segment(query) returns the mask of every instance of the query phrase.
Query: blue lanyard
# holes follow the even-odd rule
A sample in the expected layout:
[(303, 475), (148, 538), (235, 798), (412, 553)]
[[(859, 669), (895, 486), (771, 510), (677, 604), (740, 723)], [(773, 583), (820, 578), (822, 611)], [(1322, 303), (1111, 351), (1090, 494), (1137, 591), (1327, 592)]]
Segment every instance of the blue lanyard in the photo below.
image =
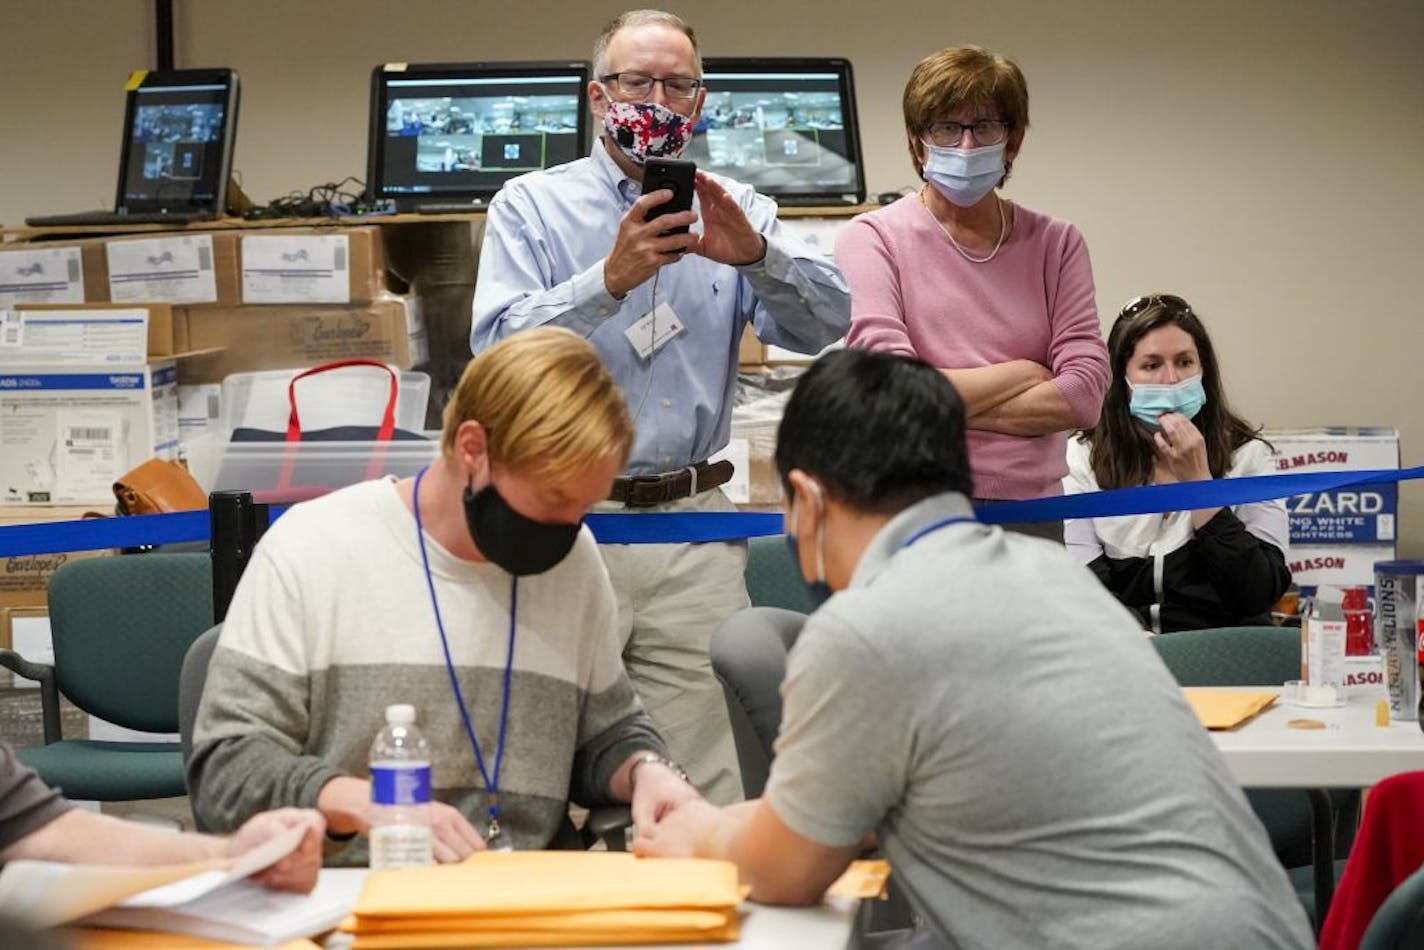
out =
[(451, 685), (476, 762), (489, 794), (487, 840), (493, 847), (502, 834), (498, 819), (500, 814), (499, 781), (505, 744), (516, 629), (518, 576), (511, 576), (510, 613), (507, 654), (503, 680), (503, 690), (497, 743), (492, 777), (487, 769), (454, 668), (430, 568), (419, 504), (420, 485), (429, 466), (420, 469), (415, 479), (413, 501), (419, 546), (436, 624), (440, 637)]
[(933, 523), (922, 528), (913, 534), (900, 546), (899, 550), (903, 550), (913, 545), (926, 536), (952, 524), (977, 521), (977, 519), (967, 516), (953, 516)]

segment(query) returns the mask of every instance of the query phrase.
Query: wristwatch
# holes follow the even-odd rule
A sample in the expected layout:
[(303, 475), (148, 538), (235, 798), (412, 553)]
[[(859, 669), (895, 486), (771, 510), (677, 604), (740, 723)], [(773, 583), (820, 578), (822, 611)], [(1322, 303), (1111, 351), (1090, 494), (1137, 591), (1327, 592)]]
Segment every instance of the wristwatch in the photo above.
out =
[(688, 775), (682, 767), (667, 757), (657, 752), (649, 750), (638, 755), (631, 767), (628, 775), (630, 790), (636, 787), (636, 775), (640, 767), (649, 763), (657, 763), (669, 768), (678, 778), (691, 785)]

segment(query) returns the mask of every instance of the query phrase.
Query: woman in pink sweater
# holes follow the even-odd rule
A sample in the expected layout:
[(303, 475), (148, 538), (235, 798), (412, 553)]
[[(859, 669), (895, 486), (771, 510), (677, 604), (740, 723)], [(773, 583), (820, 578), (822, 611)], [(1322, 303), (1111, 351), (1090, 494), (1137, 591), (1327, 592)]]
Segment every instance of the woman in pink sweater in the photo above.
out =
[[(1096, 425), (1110, 371), (1098, 318), (1090, 262), (1082, 235), (1070, 223), (1018, 206), (998, 194), (1021, 147), (1028, 121), (1028, 93), (1023, 75), (1015, 63), (977, 46), (947, 48), (922, 60), (912, 72), (902, 97), (908, 144), (916, 171), (926, 182), (917, 193), (852, 221), (839, 234), (834, 255), (853, 292), (849, 345), (918, 357), (945, 372), (966, 404), (976, 501), (1015, 500), (1061, 494), (1067, 433)], [(1062, 523), (1025, 526), (1028, 531), (1062, 539)]]

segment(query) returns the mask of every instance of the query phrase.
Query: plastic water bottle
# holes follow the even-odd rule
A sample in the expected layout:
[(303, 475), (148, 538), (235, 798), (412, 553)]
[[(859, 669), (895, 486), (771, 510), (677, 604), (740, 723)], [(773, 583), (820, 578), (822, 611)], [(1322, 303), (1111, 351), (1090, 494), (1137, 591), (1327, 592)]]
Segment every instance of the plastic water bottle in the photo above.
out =
[(1343, 605), (1344, 595), (1339, 588), (1322, 585), (1318, 589), (1305, 616), (1304, 626), (1306, 643), (1304, 677), (1309, 688), (1328, 687), (1338, 691), (1344, 686), (1344, 661), (1346, 653), (1347, 623)]
[(372, 808), (369, 833), (370, 851), (369, 866), (373, 869), (426, 865), (433, 864), (431, 821), (431, 761), (428, 744), (415, 725), (415, 708), (408, 704), (394, 704), (385, 708), (386, 725), (373, 740), (369, 761), (371, 781)]

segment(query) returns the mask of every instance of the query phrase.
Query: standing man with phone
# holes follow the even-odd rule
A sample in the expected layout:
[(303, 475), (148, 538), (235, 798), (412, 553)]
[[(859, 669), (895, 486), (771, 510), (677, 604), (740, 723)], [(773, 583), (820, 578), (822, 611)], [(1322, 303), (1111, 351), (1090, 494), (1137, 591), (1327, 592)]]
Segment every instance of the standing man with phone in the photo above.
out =
[[(622, 386), (637, 429), (631, 458), (604, 511), (722, 511), (734, 508), (719, 488), (732, 474), (727, 463), (707, 464), (728, 442), (740, 339), (748, 322), (763, 341), (811, 354), (842, 337), (849, 325), (849, 290), (836, 268), (778, 225), (775, 203), (741, 183), (697, 172), (693, 209), (649, 218), (649, 212), (675, 197), (669, 189), (644, 193), (644, 163), (678, 156), (690, 139), (705, 97), (695, 34), (681, 18), (658, 10), (624, 12), (606, 27), (596, 42), (589, 104), (603, 131), (589, 157), (509, 181), (489, 208), (473, 307), (472, 350), (477, 353), (514, 332), (549, 324), (569, 327), (589, 339)], [(618, 599), (625, 663), (647, 710), (698, 788), (716, 803), (743, 797), (723, 693), (711, 670), (707, 644), (717, 623), (748, 603), (744, 582), (745, 543), (601, 546)]]

